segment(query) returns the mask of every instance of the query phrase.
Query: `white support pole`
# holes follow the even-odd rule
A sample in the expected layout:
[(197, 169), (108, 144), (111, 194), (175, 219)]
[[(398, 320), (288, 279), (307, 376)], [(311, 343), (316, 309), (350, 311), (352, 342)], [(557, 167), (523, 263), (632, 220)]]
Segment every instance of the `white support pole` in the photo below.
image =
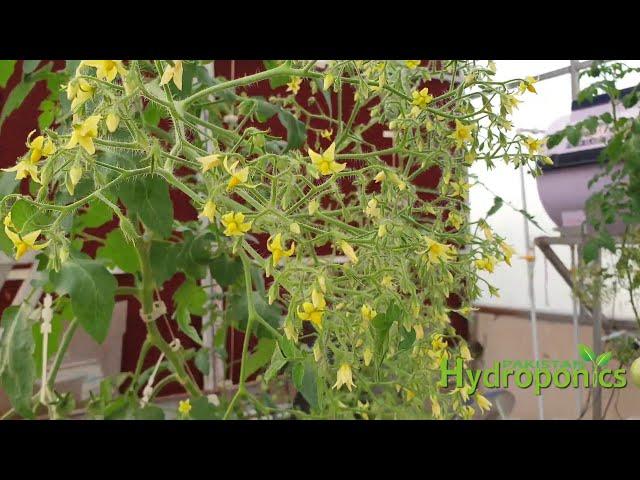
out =
[[(572, 320), (574, 340), (574, 351), (577, 352), (579, 343), (579, 327), (578, 320), (579, 316), (578, 311), (578, 303), (576, 298), (575, 291), (572, 290), (571, 294), (572, 300)], [(579, 417), (582, 412), (582, 388), (576, 388), (576, 400), (577, 416)], [(574, 273), (576, 266), (576, 246), (572, 244), (570, 245), (571, 259), (571, 272)]]
[[(528, 281), (528, 288), (530, 304), (530, 319), (532, 335), (532, 342), (534, 358), (536, 365), (540, 358), (537, 324), (537, 316), (535, 299), (534, 276), (534, 252), (529, 230), (529, 220), (523, 216), (525, 243), (527, 255), (529, 257), (527, 265)], [(525, 181), (523, 169), (520, 170), (522, 205), (523, 210), (527, 212)], [(538, 419), (544, 420), (544, 408), (543, 395), (542, 393), (537, 397), (538, 409)]]
[[(210, 348), (212, 353), (210, 357), (211, 363), (208, 375), (204, 376), (204, 390), (213, 390), (220, 383), (224, 380), (224, 364), (222, 359), (219, 354), (215, 351), (215, 337), (219, 322), (212, 323), (211, 309), (210, 308), (202, 318), (203, 326), (203, 342), (206, 347)], [(222, 293), (220, 286), (215, 281), (212, 277), (208, 269), (206, 275), (202, 282), (208, 286), (208, 297), (211, 298)], [(215, 77), (214, 63), (213, 61), (206, 66), (210, 76)], [(211, 154), (213, 146), (209, 139), (207, 142), (207, 152)], [(202, 114), (203, 120), (208, 120), (208, 112), (204, 111)], [(215, 305), (217, 309), (221, 309), (222, 305), (220, 301), (216, 301)], [(201, 220), (206, 226), (209, 222), (206, 217), (201, 217)], [(204, 131), (206, 127), (199, 127)]]

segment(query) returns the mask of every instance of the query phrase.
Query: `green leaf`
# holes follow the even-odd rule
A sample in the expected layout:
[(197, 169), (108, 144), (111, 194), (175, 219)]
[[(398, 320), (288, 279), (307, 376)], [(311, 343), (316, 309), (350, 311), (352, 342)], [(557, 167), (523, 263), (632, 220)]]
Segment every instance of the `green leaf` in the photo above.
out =
[(47, 110), (40, 113), (37, 120), (39, 129), (43, 130), (50, 127), (53, 123), (55, 118), (55, 110)]
[(414, 343), (416, 338), (416, 334), (414, 328), (408, 331), (402, 327), (402, 340), (399, 345), (399, 350), (406, 350), (412, 347)]
[(194, 358), (194, 362), (199, 371), (205, 376), (209, 375), (210, 371), (210, 350), (206, 348), (200, 348), (197, 352)]
[(180, 329), (190, 338), (198, 344), (202, 346), (203, 342), (198, 332), (191, 323), (191, 314), (200, 316), (205, 313), (204, 304), (207, 299), (206, 293), (202, 287), (196, 284), (194, 280), (188, 278), (174, 294), (173, 298), (176, 310), (175, 309), (174, 317), (178, 323)]
[(164, 420), (165, 418), (164, 411), (160, 407), (153, 405), (148, 405), (143, 408), (137, 408), (134, 412), (134, 418), (137, 420)]
[(551, 149), (561, 143), (561, 142), (565, 135), (564, 134), (564, 130), (560, 132), (556, 133), (549, 136), (547, 140), (547, 147)]
[(214, 234), (210, 232), (201, 233), (196, 235), (189, 231), (183, 233), (183, 243), (177, 247), (180, 249), (176, 259), (176, 267), (188, 276), (194, 279), (200, 279), (206, 277), (207, 266), (211, 260), (212, 243), (215, 238)]
[(245, 372), (245, 380), (268, 363), (271, 358), (277, 344), (276, 340), (268, 338), (261, 338), (250, 356), (246, 359)]
[(597, 357), (596, 362), (595, 362), (598, 367), (602, 367), (607, 365), (612, 358), (613, 354), (611, 351), (609, 351), (603, 353)]
[(587, 241), (584, 246), (582, 252), (582, 256), (585, 263), (589, 263), (597, 258), (600, 247), (599, 239), (593, 238)]
[(80, 324), (96, 342), (101, 343), (106, 339), (111, 321), (112, 314), (115, 302), (114, 297), (117, 285), (117, 281), (102, 264), (92, 259), (78, 258), (71, 258), (62, 265), (60, 272), (52, 276), (55, 290), (60, 294), (69, 294), (73, 311)]
[(153, 241), (151, 245), (150, 254), (150, 263), (154, 278), (158, 285), (162, 285), (174, 275), (177, 271), (177, 259), (180, 246), (172, 243)]
[(96, 258), (104, 258), (110, 260), (112, 264), (116, 265), (125, 272), (130, 273), (136, 273), (139, 269), (139, 259), (135, 247), (126, 241), (121, 230), (115, 229), (110, 232), (106, 237), (104, 246), (101, 246), (96, 253)]
[(309, 404), (312, 409), (318, 408), (318, 400), (319, 396), (318, 392), (319, 388), (318, 379), (316, 371), (317, 367), (313, 359), (309, 357), (307, 357), (303, 364), (297, 364), (302, 366), (302, 377), (299, 382), (299, 386), (295, 386)]
[(16, 60), (0, 60), (0, 88), (5, 88), (9, 80), (13, 73), (15, 68)]
[(278, 115), (278, 117), (283, 126), (287, 129), (287, 147), (285, 151), (299, 148), (306, 142), (306, 133), (305, 124), (293, 116), (292, 114), (287, 111), (282, 110)]
[(159, 176), (153, 175), (151, 176), (139, 177), (130, 182), (124, 182), (119, 189), (119, 196), (127, 208), (129, 214), (138, 216), (145, 226), (161, 236), (162, 238), (166, 238), (170, 236), (172, 232), (173, 218), (173, 205), (170, 198), (167, 183)]
[(32, 73), (38, 66), (41, 62), (41, 60), (23, 60), (23, 73), (26, 74)]
[(2, 315), (1, 323), (3, 331), (0, 341), (0, 385), (10, 399), (12, 405), (20, 415), (26, 418), (33, 418), (31, 400), (33, 394), (35, 371), (33, 356), (34, 346), (31, 327), (26, 310), (16, 306), (12, 306), (5, 309)]
[(304, 366), (302, 362), (298, 361), (293, 365), (292, 372), (292, 378), (294, 386), (297, 390), (301, 390), (303, 385), (304, 371)]
[(96, 200), (89, 203), (87, 210), (83, 213), (75, 217), (74, 222), (74, 226), (80, 230), (87, 228), (96, 228), (112, 220), (114, 213), (112, 209), (101, 201)]
[(152, 126), (157, 127), (162, 117), (163, 110), (157, 105), (153, 102), (149, 102), (143, 112), (143, 116), (145, 123)]
[[(227, 320), (235, 323), (240, 330), (245, 330), (248, 318), (247, 308), (248, 310), (246, 293), (243, 288), (241, 292), (233, 294), (229, 300), (229, 306), (225, 312)], [(269, 324), (276, 329), (280, 327), (282, 316), (279, 308), (275, 305), (269, 305), (264, 298), (259, 292), (252, 292), (252, 299), (257, 312)], [(255, 331), (255, 335), (259, 338), (265, 337), (272, 338), (272, 334), (262, 325), (258, 325)]]
[(208, 400), (204, 395), (195, 399), (191, 401), (192, 408), (190, 412), (190, 417), (195, 420), (213, 420), (221, 418), (222, 412), (210, 402)]
[(578, 352), (581, 358), (586, 361), (591, 362), (595, 362), (596, 361), (595, 354), (592, 349), (588, 346), (583, 344), (579, 344), (578, 347)]
[(567, 138), (571, 145), (576, 146), (579, 142), (582, 135), (581, 129), (576, 127), (569, 127), (566, 132)]
[[(277, 75), (269, 79), (270, 88), (274, 89), (287, 84), (289, 81), (289, 77), (286, 75)], [(274, 60), (264, 60), (263, 62), (267, 70), (275, 68), (279, 66), (281, 62)]]
[(221, 252), (214, 257), (209, 264), (211, 275), (221, 287), (225, 288), (235, 283), (242, 278), (243, 272), (242, 262), (239, 257), (230, 257), (227, 253)]
[(11, 91), (5, 101), (0, 114), (0, 131), (5, 120), (11, 113), (20, 107), (33, 88), (35, 84), (34, 82), (21, 82), (13, 89)]
[(0, 172), (0, 197), (3, 197), (12, 193), (15, 191), (17, 185), (20, 183), (19, 180), (16, 180), (14, 172)]
[(493, 204), (485, 216), (485, 218), (487, 218), (492, 215), (499, 211), (502, 206), (503, 206), (504, 202), (502, 198), (498, 196), (496, 196), (495, 195)]
[(283, 355), (278, 345), (275, 345), (271, 359), (270, 365), (267, 369), (264, 374), (264, 381), (267, 383), (271, 381), (287, 363), (287, 359)]

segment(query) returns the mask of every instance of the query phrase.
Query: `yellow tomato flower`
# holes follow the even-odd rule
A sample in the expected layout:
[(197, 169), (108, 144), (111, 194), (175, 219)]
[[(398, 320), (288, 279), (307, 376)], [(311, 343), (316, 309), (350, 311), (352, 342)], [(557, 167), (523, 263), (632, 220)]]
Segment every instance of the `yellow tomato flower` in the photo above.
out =
[(312, 290), (311, 302), (304, 302), (302, 306), (302, 312), (298, 307), (297, 314), (300, 319), (309, 321), (321, 328), (322, 326), (322, 322), (326, 307), (326, 302), (323, 294), (314, 289)]
[(431, 346), (434, 351), (439, 351), (444, 350), (448, 347), (448, 343), (444, 340), (444, 338), (442, 334), (437, 333), (432, 335)]
[(477, 265), (475, 266), (481, 270), (484, 270), (490, 273), (493, 273), (495, 264), (496, 264), (496, 259), (492, 256), (488, 256), (490, 257), (484, 257), (480, 259), (476, 260), (475, 264)]
[(489, 411), (492, 405), (492, 403), (485, 397), (479, 393), (478, 392), (475, 396), (475, 397), (477, 404), (481, 411)]
[(514, 108), (518, 109), (518, 104), (522, 102), (520, 101), (512, 95), (506, 94), (501, 96), (501, 104), (505, 111), (509, 114), (511, 114)]
[(379, 226), (377, 234), (379, 238), (383, 238), (387, 233), (386, 225), (384, 224), (379, 225)]
[(336, 383), (331, 388), (340, 389), (345, 384), (351, 393), (353, 387), (357, 387), (353, 382), (352, 371), (350, 365), (347, 363), (342, 363), (337, 373), (337, 378)]
[(470, 165), (472, 165), (476, 158), (476, 154), (473, 152), (469, 152), (464, 155), (464, 160), (465, 164)]
[(505, 257), (505, 262), (509, 265), (511, 266), (511, 260), (512, 256), (515, 252), (515, 251), (510, 245), (505, 242), (501, 242), (500, 247), (500, 248), (503, 253)]
[(213, 201), (209, 199), (205, 204), (201, 213), (199, 216), (208, 218), (209, 221), (213, 223), (215, 221), (215, 217), (217, 209), (216, 205)]
[[(5, 223), (5, 234), (11, 241), (16, 249), (15, 258), (17, 261), (26, 253), (30, 250), (43, 250), (50, 242), (50, 241), (40, 244), (34, 244), (41, 233), (40, 229), (22, 236), (12, 231)], [(5, 221), (6, 223), (6, 216)]]
[(378, 172), (374, 178), (374, 179), (376, 183), (380, 183), (383, 182), (386, 178), (386, 173), (383, 171)]
[(371, 321), (371, 320), (377, 316), (377, 314), (376, 310), (372, 309), (368, 304), (363, 304), (361, 308), (361, 315), (364, 321), (367, 322)]
[(308, 153), (313, 163), (322, 175), (329, 175), (340, 172), (346, 167), (346, 164), (342, 164), (335, 161), (335, 150), (336, 146), (334, 141), (325, 151), (324, 153), (320, 154), (314, 151), (310, 148), (308, 148)]
[(452, 257), (455, 253), (454, 247), (440, 243), (427, 237), (423, 237), (427, 245), (427, 249), (417, 253), (424, 255), (428, 262), (432, 264), (436, 264), (442, 262), (446, 262), (452, 259)]
[(308, 207), (308, 212), (310, 213), (308, 214), (313, 216), (318, 210), (320, 205), (319, 206), (319, 202), (317, 199), (313, 199), (315, 200), (310, 201)]
[(227, 191), (231, 191), (236, 187), (247, 182), (249, 174), (249, 168), (247, 167), (240, 169), (237, 168), (239, 161), (235, 161), (230, 167), (227, 163), (227, 158), (225, 157), (223, 164), (225, 169), (231, 176), (227, 186)]
[(333, 134), (333, 130), (331, 129), (325, 129), (321, 132), (320, 136), (326, 139), (331, 139), (331, 138)]
[(120, 119), (118, 115), (112, 112), (107, 115), (105, 124), (106, 123), (108, 131), (112, 133), (116, 131), (118, 127)]
[(424, 337), (424, 330), (422, 324), (415, 324), (413, 327), (414, 330), (416, 334), (416, 339), (419, 340), (423, 339)]
[(421, 63), (421, 60), (405, 60), (405, 64), (407, 67), (408, 68), (412, 70), (416, 69)]
[(518, 89), (520, 94), (525, 93), (523, 92), (528, 91), (534, 93), (538, 93), (533, 85), (538, 82), (537, 81), (534, 77), (530, 76), (528, 76), (524, 79), (525, 80), (520, 82)]
[(314, 359), (317, 363), (318, 362), (322, 359), (322, 351), (318, 341), (316, 339), (316, 343), (315, 341), (312, 351), (313, 350)]
[(381, 216), (381, 212), (379, 207), (377, 206), (378, 204), (377, 200), (375, 198), (371, 199), (370, 199), (364, 211), (364, 212), (368, 217), (373, 218), (380, 218)]
[(71, 80), (67, 86), (67, 97), (71, 102), (71, 110), (74, 111), (85, 102), (93, 97), (95, 89), (86, 79)]
[(35, 182), (40, 183), (40, 179), (38, 177), (38, 169), (36, 164), (31, 162), (29, 159), (23, 159), (14, 166), (6, 169), (2, 169), (2, 171), (9, 172), (16, 172), (16, 180), (20, 180), (26, 178), (31, 177)]
[(183, 64), (182, 60), (173, 60), (173, 66), (169, 64), (165, 68), (165, 69), (161, 78), (160, 85), (162, 86), (172, 81), (175, 85), (180, 91), (182, 90)]
[(299, 342), (298, 341), (298, 334), (293, 323), (289, 318), (285, 322), (284, 329), (285, 335), (287, 339), (295, 343)]
[(272, 257), (273, 265), (276, 266), (282, 258), (287, 257), (291, 257), (295, 250), (295, 242), (292, 242), (290, 248), (287, 250), (284, 249), (282, 245), (282, 234), (278, 233), (271, 240), (271, 236), (267, 242), (267, 249), (272, 253)]
[(331, 73), (327, 73), (324, 77), (323, 82), (323, 90), (328, 90), (333, 84), (335, 80), (335, 76)]
[(69, 175), (70, 185), (68, 183), (67, 187), (70, 194), (73, 195), (75, 190), (76, 185), (78, 184), (82, 176), (83, 170), (80, 164), (76, 163), (71, 167), (69, 171)]
[(432, 410), (432, 414), (434, 418), (438, 419), (442, 419), (442, 414), (441, 407), (436, 396), (431, 394), (430, 398)]
[(198, 158), (198, 162), (200, 162), (203, 173), (213, 168), (220, 166), (222, 162), (218, 153)]
[(536, 154), (544, 144), (544, 139), (536, 139), (531, 137), (527, 137), (524, 141), (525, 144), (530, 154)]
[(121, 60), (83, 60), (84, 65), (91, 67), (96, 68), (96, 78), (110, 82), (115, 78), (118, 73), (124, 78), (127, 72)]
[(298, 223), (294, 222), (289, 226), (289, 228), (290, 232), (294, 234), (299, 235), (301, 234), (301, 229)]
[(402, 191), (406, 189), (406, 183), (400, 179), (398, 175), (396, 173), (392, 172), (390, 176), (391, 177), (391, 181), (398, 187), (398, 189)]
[(340, 247), (343, 252), (349, 259), (353, 264), (357, 264), (358, 260), (358, 258), (352, 246), (347, 242), (343, 240), (340, 243)]
[(493, 233), (490, 227), (486, 222), (482, 221), (480, 225), (480, 229), (481, 228), (486, 239), (491, 241), (494, 238)]
[(369, 366), (373, 357), (373, 351), (368, 347), (364, 349), (363, 356), (365, 366)]
[(7, 227), (15, 229), (15, 226), (12, 221), (11, 212), (9, 212), (5, 217), (3, 220), (3, 223), (5, 227)]
[(101, 115), (94, 115), (89, 117), (82, 123), (78, 125), (74, 125), (70, 140), (66, 147), (67, 148), (72, 148), (79, 144), (85, 151), (91, 155), (95, 154), (95, 147), (93, 142), (93, 138), (97, 137), (98, 132), (97, 127), (98, 123), (101, 118)]
[(293, 78), (292, 76), (290, 82), (286, 83), (287, 87), (286, 91), (291, 92), (295, 95), (299, 92), (302, 81), (301, 77), (294, 76)]
[(223, 215), (221, 220), (223, 225), (226, 227), (223, 233), (227, 236), (242, 236), (251, 229), (252, 222), (244, 222), (245, 218), (244, 214), (240, 212), (230, 212), (224, 215)]
[(392, 289), (394, 288), (393, 277), (389, 275), (385, 275), (382, 279), (381, 282), (381, 286), (386, 287), (384, 288)]
[(447, 218), (447, 222), (457, 230), (459, 230), (463, 222), (463, 218), (455, 211), (450, 211)]
[(472, 359), (471, 353), (466, 343), (463, 343), (460, 347), (460, 355), (463, 360), (467, 361), (471, 361)]
[(49, 156), (55, 153), (56, 149), (51, 139), (45, 137), (41, 135), (30, 141), (30, 139), (35, 130), (34, 130), (29, 133), (27, 140), (27, 145), (30, 151), (30, 155), (29, 159), (32, 164), (35, 164), (43, 157)]
[(420, 90), (412, 92), (412, 104), (420, 108), (424, 108), (433, 100), (433, 96), (429, 94), (429, 88), (425, 87)]
[(179, 401), (179, 405), (178, 409), (179, 413), (185, 416), (189, 415), (190, 412), (192, 408), (191, 404), (189, 399), (183, 401)]
[(457, 146), (460, 148), (463, 144), (472, 140), (472, 135), (473, 125), (466, 125), (456, 119), (455, 121), (456, 127), (455, 131), (448, 137), (451, 138), (455, 141)]

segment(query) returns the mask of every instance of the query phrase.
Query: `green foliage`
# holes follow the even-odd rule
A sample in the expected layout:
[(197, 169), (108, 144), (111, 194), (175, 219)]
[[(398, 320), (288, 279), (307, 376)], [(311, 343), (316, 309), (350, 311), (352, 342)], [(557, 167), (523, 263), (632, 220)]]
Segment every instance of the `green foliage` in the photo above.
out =
[(167, 184), (157, 175), (136, 178), (129, 182), (124, 182), (118, 191), (119, 196), (126, 207), (130, 216), (137, 217), (148, 228), (164, 239), (171, 235), (173, 222), (173, 205), (170, 198)]
[(71, 258), (62, 265), (60, 272), (53, 275), (54, 290), (61, 295), (69, 294), (71, 301), (72, 309), (80, 324), (85, 330), (96, 342), (101, 343), (106, 339), (108, 333), (115, 301), (114, 299), (117, 283), (114, 277), (100, 262), (86, 258)]
[(13, 306), (5, 309), (2, 315), (1, 325), (4, 329), (0, 341), (0, 385), (9, 397), (14, 408), (21, 415), (28, 418), (33, 418), (31, 398), (34, 390), (35, 368), (32, 355), (33, 355), (34, 345), (31, 324), (28, 314), (28, 307), (21, 307)]

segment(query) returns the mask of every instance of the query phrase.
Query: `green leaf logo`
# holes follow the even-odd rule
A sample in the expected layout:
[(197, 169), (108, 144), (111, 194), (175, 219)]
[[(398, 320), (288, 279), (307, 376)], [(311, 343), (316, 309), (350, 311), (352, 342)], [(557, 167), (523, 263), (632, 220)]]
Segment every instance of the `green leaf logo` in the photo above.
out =
[(578, 350), (580, 357), (584, 360), (595, 364), (596, 362), (595, 354), (592, 349), (588, 346), (583, 344), (579, 344), (578, 346)]
[(611, 359), (612, 357), (612, 352), (608, 351), (610, 352), (605, 352), (598, 356), (596, 360), (596, 364), (598, 367), (602, 367), (606, 366)]

